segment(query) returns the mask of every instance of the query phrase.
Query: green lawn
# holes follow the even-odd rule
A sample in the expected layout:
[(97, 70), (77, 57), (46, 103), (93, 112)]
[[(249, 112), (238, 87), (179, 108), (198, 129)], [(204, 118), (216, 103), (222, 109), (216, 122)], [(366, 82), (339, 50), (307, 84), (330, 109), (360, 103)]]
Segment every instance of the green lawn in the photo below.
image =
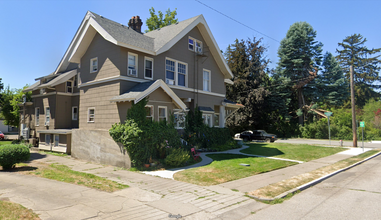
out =
[(240, 152), (248, 154), (267, 156), (282, 158), (303, 161), (309, 161), (320, 158), (332, 155), (342, 151), (347, 150), (345, 148), (335, 147), (325, 147), (303, 144), (297, 144), (275, 143), (254, 143), (252, 144), (248, 144), (250, 147), (246, 149), (240, 151)]
[(11, 143), (13, 142), (11, 141), (0, 141), (0, 145), (12, 144)]
[[(264, 158), (252, 157), (242, 155), (232, 154), (208, 154), (207, 156), (215, 160), (210, 164), (206, 166), (190, 169), (188, 169), (174, 174), (174, 179), (181, 181), (199, 185), (212, 185), (219, 184), (230, 181), (235, 180), (254, 175), (261, 173), (266, 172), (285, 167), (296, 164), (292, 162)], [(248, 164), (251, 166), (243, 166), (238, 164)]]

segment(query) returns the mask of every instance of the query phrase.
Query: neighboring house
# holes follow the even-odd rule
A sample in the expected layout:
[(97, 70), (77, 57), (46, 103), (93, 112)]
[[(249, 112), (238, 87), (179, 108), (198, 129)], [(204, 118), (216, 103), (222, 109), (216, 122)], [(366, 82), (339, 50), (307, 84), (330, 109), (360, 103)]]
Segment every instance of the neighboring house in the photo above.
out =
[(130, 161), (123, 147), (116, 144), (107, 132), (113, 124), (125, 121), (127, 111), (131, 106), (148, 96), (147, 117), (156, 121), (168, 119), (171, 112), (176, 117), (176, 129), (183, 129), (186, 112), (198, 105), (203, 114), (204, 122), (210, 126), (224, 127), (226, 115), (243, 106), (225, 99), (226, 95), (226, 84), (232, 84), (232, 74), (224, 59), (206, 22), (202, 15), (146, 33), (141, 33), (142, 22), (138, 16), (132, 17), (127, 26), (110, 20), (89, 11), (82, 22), (74, 38), (55, 71), (48, 75), (35, 80), (39, 81), (24, 91), (32, 91), (33, 104), (32, 123), (40, 142), (39, 148), (70, 152), (75, 157), (113, 165), (129, 167)]
[(17, 133), (17, 128), (12, 126), (6, 125), (4, 123), (4, 119), (0, 118), (0, 131), (2, 131), (4, 133)]

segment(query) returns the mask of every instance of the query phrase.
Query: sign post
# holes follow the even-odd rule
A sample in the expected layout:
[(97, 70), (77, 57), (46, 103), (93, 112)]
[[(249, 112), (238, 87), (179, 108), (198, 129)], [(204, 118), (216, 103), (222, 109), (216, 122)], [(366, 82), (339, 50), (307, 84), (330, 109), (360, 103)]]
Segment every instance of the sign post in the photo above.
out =
[(362, 129), (362, 143), (363, 153), (364, 151), (364, 132), (365, 122), (364, 121), (360, 121), (360, 126)]
[(331, 145), (330, 127), (329, 117), (334, 113), (330, 112), (325, 112), (324, 114), (326, 115), (328, 119), (328, 123), (329, 137), (329, 145)]

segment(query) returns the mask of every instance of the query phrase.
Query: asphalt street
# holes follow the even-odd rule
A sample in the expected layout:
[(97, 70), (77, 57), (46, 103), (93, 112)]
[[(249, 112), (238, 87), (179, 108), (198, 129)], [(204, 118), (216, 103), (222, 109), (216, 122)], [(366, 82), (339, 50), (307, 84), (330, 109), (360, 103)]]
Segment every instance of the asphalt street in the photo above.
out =
[(274, 205), (265, 207), (261, 210), (244, 219), (293, 219), (376, 219), (380, 219), (381, 213), (381, 155), (364, 163), (326, 180), (321, 183), (298, 194), (281, 204)]

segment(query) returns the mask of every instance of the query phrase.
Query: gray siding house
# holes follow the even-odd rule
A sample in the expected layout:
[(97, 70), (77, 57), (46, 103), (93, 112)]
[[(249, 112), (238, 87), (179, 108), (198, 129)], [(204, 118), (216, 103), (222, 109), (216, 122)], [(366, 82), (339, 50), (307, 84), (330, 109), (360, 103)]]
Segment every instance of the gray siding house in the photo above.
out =
[(209, 126), (224, 127), (226, 115), (243, 106), (226, 100), (226, 84), (231, 84), (233, 76), (223, 57), (217, 44), (203, 16), (201, 15), (146, 33), (141, 33), (142, 22), (138, 16), (132, 17), (127, 25), (115, 22), (88, 11), (77, 32), (57, 68), (52, 74), (36, 79), (38, 81), (24, 91), (32, 91), (33, 102), (30, 126), (31, 131), (39, 140), (39, 148), (70, 153), (74, 157), (102, 163), (126, 167), (130, 167), (130, 160), (123, 148), (113, 141), (107, 132), (113, 124), (125, 121), (127, 111), (131, 106), (148, 96), (147, 116), (157, 121), (168, 119), (169, 114), (174, 114), (176, 121), (176, 129), (184, 128), (184, 117), (189, 110), (198, 106), (203, 113), (204, 122)]

